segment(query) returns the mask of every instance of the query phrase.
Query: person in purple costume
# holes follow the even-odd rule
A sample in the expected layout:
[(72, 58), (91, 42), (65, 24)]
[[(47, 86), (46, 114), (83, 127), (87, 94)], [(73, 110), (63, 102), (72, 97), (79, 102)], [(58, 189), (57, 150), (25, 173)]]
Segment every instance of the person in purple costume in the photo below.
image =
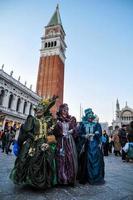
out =
[(68, 112), (69, 110), (68, 105), (66, 104), (62, 104), (61, 106), (60, 104), (59, 110), (57, 113), (57, 123), (54, 132), (55, 135), (57, 140), (56, 161), (57, 167), (57, 178), (58, 184), (63, 185), (74, 185), (76, 180), (77, 172), (77, 153), (75, 144), (74, 139), (76, 136), (76, 130), (73, 126), (73, 124), (71, 118), (71, 117)]

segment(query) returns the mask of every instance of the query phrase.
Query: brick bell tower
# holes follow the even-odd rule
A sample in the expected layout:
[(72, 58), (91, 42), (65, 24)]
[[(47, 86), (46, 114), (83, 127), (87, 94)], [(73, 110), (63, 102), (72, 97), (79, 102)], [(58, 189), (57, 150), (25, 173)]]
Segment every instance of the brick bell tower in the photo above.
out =
[(53, 15), (48, 24), (45, 28), (45, 30), (44, 34), (41, 39), (41, 48), (40, 53), (41, 51), (39, 66), (37, 82), (36, 90), (38, 95), (44, 98), (48, 98), (53, 96), (54, 95), (58, 95), (59, 97), (56, 104), (52, 110), (53, 114), (55, 114), (59, 106), (59, 105), (63, 103), (64, 82), (64, 75), (65, 55), (66, 46), (65, 41), (65, 33), (62, 24), (60, 16), (58, 4)]

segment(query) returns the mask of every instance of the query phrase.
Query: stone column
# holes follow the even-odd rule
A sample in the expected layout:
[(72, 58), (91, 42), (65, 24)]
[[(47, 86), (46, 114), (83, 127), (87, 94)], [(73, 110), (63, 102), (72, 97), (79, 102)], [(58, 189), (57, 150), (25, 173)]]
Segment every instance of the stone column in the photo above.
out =
[(24, 103), (24, 99), (22, 98), (21, 97), (20, 101), (21, 99), (19, 108), (18, 112), (23, 113)]
[(27, 105), (25, 110), (25, 114), (28, 115), (29, 115), (30, 103), (31, 102), (27, 102)]
[(3, 100), (3, 107), (8, 108), (9, 99), (10, 93), (8, 90), (5, 90)]
[(16, 111), (17, 104), (18, 96), (15, 94), (13, 94), (13, 100), (11, 109), (15, 111)]
[(34, 116), (34, 112), (35, 114), (34, 109), (35, 105), (32, 105), (31, 111), (31, 115)]
[(29, 101), (30, 106), (29, 104), (29, 114), (32, 115), (33, 104), (30, 102)]
[(1, 87), (0, 90), (0, 104), (2, 107), (3, 103), (4, 93), (1, 92), (5, 90)]

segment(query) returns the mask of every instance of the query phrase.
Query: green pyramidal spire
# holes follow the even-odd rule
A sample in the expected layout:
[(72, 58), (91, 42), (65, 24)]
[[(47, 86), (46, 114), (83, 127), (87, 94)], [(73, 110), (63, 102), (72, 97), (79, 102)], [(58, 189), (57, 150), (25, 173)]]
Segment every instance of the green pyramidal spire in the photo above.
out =
[(55, 26), (59, 24), (62, 25), (61, 19), (59, 11), (59, 8), (58, 3), (55, 11), (47, 26)]

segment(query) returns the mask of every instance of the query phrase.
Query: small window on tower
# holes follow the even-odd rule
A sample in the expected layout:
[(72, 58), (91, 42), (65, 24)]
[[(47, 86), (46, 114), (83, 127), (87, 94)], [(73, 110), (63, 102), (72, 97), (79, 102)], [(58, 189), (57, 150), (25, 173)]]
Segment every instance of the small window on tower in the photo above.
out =
[(45, 43), (45, 49), (47, 47), (47, 43)]
[(53, 47), (53, 42), (51, 42), (51, 47)]
[(54, 46), (58, 45), (57, 44), (56, 40), (54, 43)]
[(50, 42), (48, 42), (48, 47), (50, 47)]

